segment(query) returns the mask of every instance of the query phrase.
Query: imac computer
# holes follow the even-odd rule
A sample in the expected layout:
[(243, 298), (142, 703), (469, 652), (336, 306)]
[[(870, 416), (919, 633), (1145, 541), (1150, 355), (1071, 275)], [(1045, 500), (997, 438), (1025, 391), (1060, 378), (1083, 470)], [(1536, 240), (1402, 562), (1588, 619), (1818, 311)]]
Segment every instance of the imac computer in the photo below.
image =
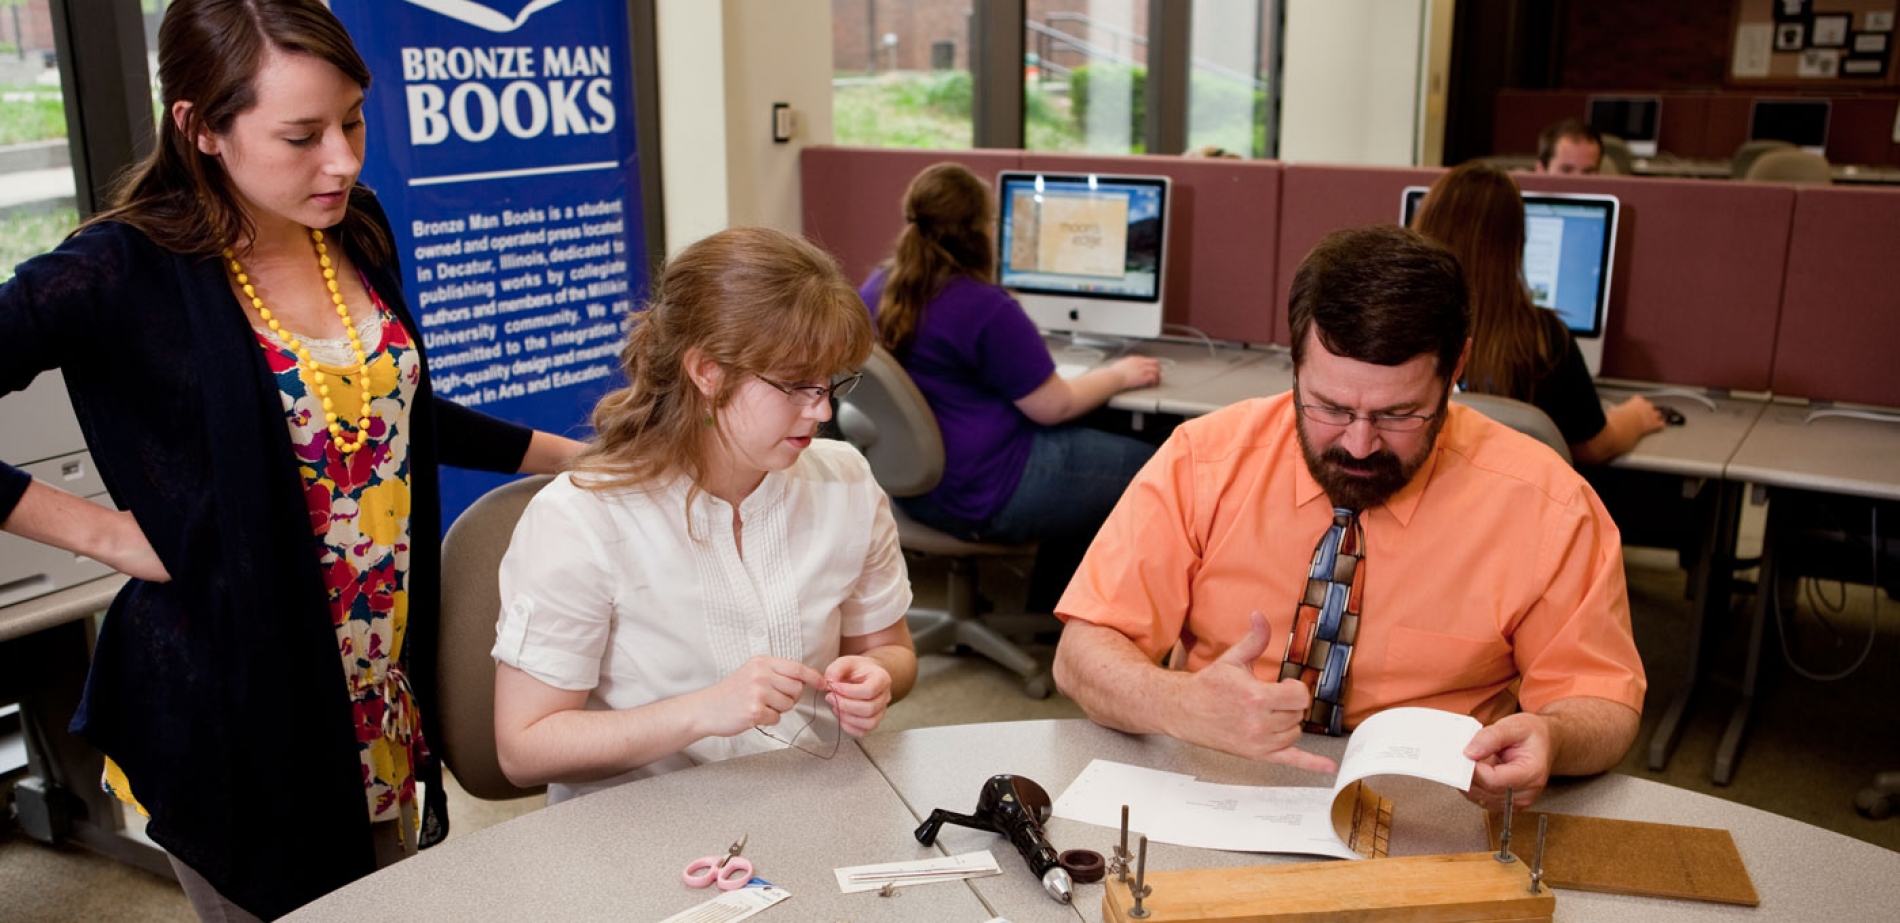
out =
[(1794, 144), (1803, 150), (1824, 157), (1831, 110), (1831, 102), (1824, 99), (1784, 99), (1758, 98), (1751, 103), (1748, 140), (1781, 140)]
[(1157, 337), (1161, 333), (1167, 256), (1167, 221), (1170, 184), (1168, 177), (1004, 171), (998, 175), (1000, 284), (1015, 293), (1032, 322), (1046, 331), (1068, 331), (1078, 338)]
[[(1593, 378), (1600, 373), (1603, 337), (1608, 313), (1620, 203), (1614, 195), (1523, 192), (1526, 222), (1526, 240), (1521, 272), (1535, 304), (1555, 312), (1573, 334)], [(1409, 227), (1427, 191), (1425, 187), (1411, 186), (1403, 191), (1402, 222)]]
[(1617, 136), (1626, 142), (1632, 155), (1640, 157), (1655, 157), (1658, 153), (1661, 99), (1655, 96), (1613, 96), (1591, 95), (1587, 101), (1587, 123), (1599, 133)]

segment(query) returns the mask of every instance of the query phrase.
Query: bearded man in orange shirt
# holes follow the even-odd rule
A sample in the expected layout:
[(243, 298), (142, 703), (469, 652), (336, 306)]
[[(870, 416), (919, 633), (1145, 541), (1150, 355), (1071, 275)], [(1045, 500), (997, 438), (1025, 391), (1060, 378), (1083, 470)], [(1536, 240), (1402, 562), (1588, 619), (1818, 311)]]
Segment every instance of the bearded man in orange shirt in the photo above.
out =
[[(1469, 799), (1496, 808), (1508, 787), (1520, 808), (1534, 802), (1552, 775), (1590, 775), (1614, 766), (1635, 740), (1646, 681), (1632, 636), (1618, 530), (1588, 484), (1547, 446), (1448, 400), (1468, 352), (1468, 295), (1455, 257), (1408, 229), (1377, 227), (1337, 232), (1322, 241), (1297, 269), (1289, 302), (1296, 384), (1288, 394), (1246, 401), (1181, 425), (1131, 485), (1102, 529), (1056, 610), (1065, 623), (1055, 662), (1057, 685), (1102, 725), (1137, 733), (1160, 733), (1241, 756), (1331, 772), (1332, 761), (1297, 748), (1303, 730), (1339, 734), (1387, 707), (1414, 705), (1470, 714), (1485, 724), (1465, 753), (1478, 763)], [(1159, 665), (1178, 641), (1185, 653), (1184, 671)]]

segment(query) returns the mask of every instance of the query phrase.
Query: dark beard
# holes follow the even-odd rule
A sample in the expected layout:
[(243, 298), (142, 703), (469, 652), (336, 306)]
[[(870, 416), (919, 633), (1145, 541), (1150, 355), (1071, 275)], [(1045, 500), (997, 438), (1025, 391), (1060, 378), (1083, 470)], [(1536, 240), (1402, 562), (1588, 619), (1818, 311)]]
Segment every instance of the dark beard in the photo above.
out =
[[(1413, 459), (1402, 459), (1390, 450), (1381, 450), (1364, 459), (1356, 459), (1342, 448), (1335, 446), (1316, 456), (1307, 437), (1304, 418), (1296, 417), (1296, 431), (1305, 463), (1314, 479), (1324, 490), (1333, 506), (1360, 511), (1368, 510), (1383, 503), (1407, 485), (1429, 457), (1445, 418), (1445, 408), (1442, 404), (1439, 413), (1428, 425), (1418, 453)], [(1350, 474), (1343, 468), (1348, 466), (1356, 470)]]

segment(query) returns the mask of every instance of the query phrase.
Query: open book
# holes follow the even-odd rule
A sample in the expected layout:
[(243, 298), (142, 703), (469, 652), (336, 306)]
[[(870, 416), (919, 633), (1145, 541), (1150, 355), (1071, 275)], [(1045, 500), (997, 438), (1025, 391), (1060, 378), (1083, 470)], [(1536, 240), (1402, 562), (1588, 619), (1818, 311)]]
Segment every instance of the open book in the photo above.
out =
[(1121, 805), (1129, 805), (1132, 828), (1155, 842), (1245, 852), (1290, 852), (1344, 858), (1371, 858), (1387, 855), (1392, 806), (1361, 781), (1375, 775), (1405, 775), (1438, 782), (1468, 791), (1476, 765), (1462, 753), (1482, 725), (1470, 716), (1423, 708), (1397, 708), (1370, 716), (1352, 734), (1331, 788), (1228, 785), (1197, 781), (1192, 776), (1095, 759), (1053, 803), (1054, 816), (1118, 829)]

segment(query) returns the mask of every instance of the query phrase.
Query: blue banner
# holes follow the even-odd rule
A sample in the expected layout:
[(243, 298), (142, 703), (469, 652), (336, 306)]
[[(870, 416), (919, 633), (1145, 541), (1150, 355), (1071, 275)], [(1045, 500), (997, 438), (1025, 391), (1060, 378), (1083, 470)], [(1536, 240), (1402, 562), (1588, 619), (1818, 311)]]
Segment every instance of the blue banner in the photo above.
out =
[[(579, 436), (596, 399), (622, 382), (616, 367), (624, 317), (645, 291), (645, 250), (638, 170), (626, 0), (332, 0), (331, 7), (352, 34), (374, 77), (365, 109), (369, 137), (362, 181), (376, 191), (392, 219), (407, 299), (420, 325), (436, 395), (539, 429)], [(442, 472), (444, 525), (504, 477), (446, 468)]]

